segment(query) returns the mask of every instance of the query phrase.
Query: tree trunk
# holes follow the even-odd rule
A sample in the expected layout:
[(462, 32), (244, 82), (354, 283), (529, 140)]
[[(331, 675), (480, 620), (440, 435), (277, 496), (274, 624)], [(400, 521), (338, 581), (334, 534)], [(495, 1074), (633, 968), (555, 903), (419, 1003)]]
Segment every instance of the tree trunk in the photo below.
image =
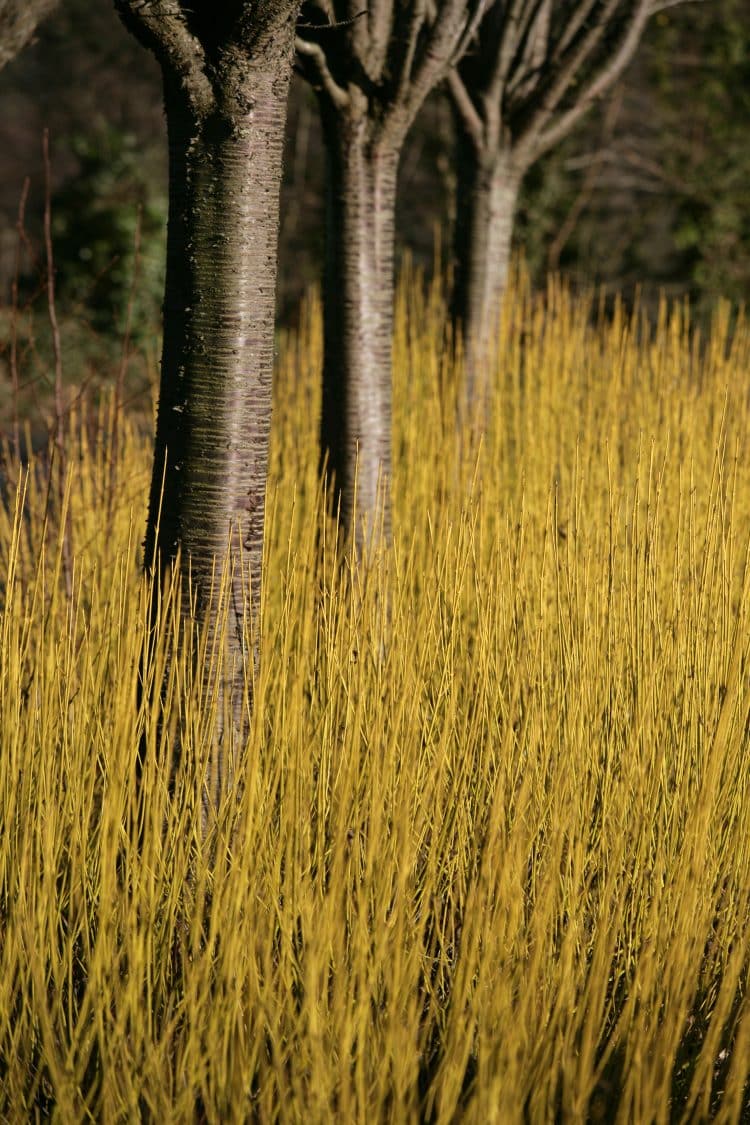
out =
[(334, 111), (324, 105), (322, 111), (327, 157), (327, 209), (324, 308), (325, 345), (321, 431), (321, 453), (327, 460), (328, 481), (339, 509), (342, 531), (352, 535), (356, 552), (361, 555), (379, 533), (381, 514), (384, 539), (390, 538), (391, 398), (394, 282), (394, 233), (398, 152), (393, 146), (372, 141), (366, 111), (360, 114)]
[(475, 419), (485, 422), (490, 400), (500, 312), (508, 277), (514, 217), (522, 175), (505, 151), (489, 157), (478, 152), (468, 139), (460, 137), (458, 157), (457, 209), (454, 242), (454, 276), (452, 298), (452, 319), (457, 338), (463, 342), (466, 378), (462, 410)]
[(259, 605), (272, 380), (279, 195), (290, 66), (280, 67), (277, 54), (271, 62), (260, 53), (244, 67), (242, 89), (232, 91), (232, 111), (215, 109), (202, 116), (193, 110), (178, 76), (165, 67), (165, 100), (169, 145), (169, 210), (162, 366), (154, 464), (145, 547), (145, 567), (166, 576), (180, 551), (184, 614), (195, 614), (212, 639), (220, 628), (215, 594), (225, 561), (228, 568), (228, 617), (219, 696), (220, 728), (207, 786), (207, 801), (214, 803), (231, 778), (232, 764), (223, 719), (231, 720), (229, 740), (246, 730), (247, 684), (252, 682), (250, 636)]

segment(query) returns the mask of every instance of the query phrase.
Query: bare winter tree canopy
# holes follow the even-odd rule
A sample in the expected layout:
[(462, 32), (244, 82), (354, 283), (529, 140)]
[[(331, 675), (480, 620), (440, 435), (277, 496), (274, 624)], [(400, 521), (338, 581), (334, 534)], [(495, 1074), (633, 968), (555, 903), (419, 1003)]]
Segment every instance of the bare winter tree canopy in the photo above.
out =
[(391, 347), (393, 312), (394, 227), (398, 163), (404, 140), (424, 100), (473, 41), (486, 0), (368, 0), (307, 0), (301, 12), (296, 51), (301, 69), (318, 94), (327, 154), (327, 230), (324, 296), (325, 348), (321, 449), (338, 502), (343, 527), (361, 548), (371, 535), (381, 503), (384, 507), (384, 534), (389, 535), (388, 481), (391, 464)]
[(50, 14), (57, 5), (60, 0), (0, 0), (0, 70), (19, 53), (31, 39), (40, 21)]
[(568, 134), (595, 101), (617, 80), (633, 56), (650, 15), (660, 6), (653, 0), (494, 0), (487, 8), (477, 36), (448, 79), (458, 130), (458, 179), (453, 306), (454, 325), (464, 341), (468, 379), (466, 393), (468, 406), (484, 408), (489, 389), (487, 382), (494, 334), (507, 275), (514, 214), (521, 182), (530, 166)]
[(214, 803), (231, 778), (230, 741), (245, 730), (252, 671), (251, 633), (259, 603), (271, 402), (279, 199), (288, 91), (292, 65), (298, 0), (237, 0), (219, 5), (199, 0), (116, 0), (116, 7), (128, 28), (155, 54), (162, 68), (169, 151), (169, 206), (162, 365), (153, 473), (145, 546), (145, 567), (166, 576), (179, 554), (186, 616), (196, 616), (211, 638), (221, 627), (215, 585), (227, 565), (228, 635), (220, 696), (221, 717), (231, 720), (221, 728), (208, 779), (208, 804)]

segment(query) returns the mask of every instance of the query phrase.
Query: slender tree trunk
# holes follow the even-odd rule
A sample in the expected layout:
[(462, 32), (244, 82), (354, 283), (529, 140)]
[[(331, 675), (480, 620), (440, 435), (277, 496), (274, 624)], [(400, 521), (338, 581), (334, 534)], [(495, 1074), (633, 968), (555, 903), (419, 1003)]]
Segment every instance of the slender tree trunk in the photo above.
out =
[(394, 285), (394, 232), (398, 152), (392, 145), (372, 141), (367, 113), (341, 113), (322, 107), (327, 157), (327, 233), (324, 304), (325, 349), (321, 430), (321, 452), (327, 459), (328, 480), (340, 509), (342, 530), (353, 535), (356, 550), (360, 555), (380, 529), (379, 519), (382, 512), (384, 538), (390, 537), (391, 410), (392, 348)]
[[(244, 90), (233, 91), (232, 106), (245, 106), (244, 112), (214, 110), (201, 117), (191, 109), (179, 77), (165, 69), (165, 103), (169, 140), (170, 188), (162, 366), (154, 464), (145, 547), (145, 566), (165, 576), (179, 553), (183, 585), (183, 613), (194, 613), (213, 638), (219, 628), (215, 591), (226, 559), (228, 567), (228, 618), (220, 699), (221, 716), (230, 718), (234, 737), (245, 729), (246, 684), (253, 679), (249, 636), (259, 606), (272, 379), (279, 194), (290, 66), (271, 65), (262, 55), (249, 61), (243, 72)], [(207, 800), (212, 804), (231, 779), (231, 758), (226, 752), (227, 732), (222, 726), (208, 777)]]
[(315, 0), (303, 8), (307, 14), (297, 30), (296, 49), (302, 70), (318, 94), (327, 149), (328, 195), (324, 381), (321, 441), (345, 533), (353, 538), (356, 555), (361, 555), (377, 529), (381, 510), (386, 540), (390, 535), (391, 406), (395, 204), (399, 156), (406, 136), (427, 95), (446, 77), (473, 39), (483, 15), (487, 0), (438, 0), (434, 3), (374, 0), (361, 11), (353, 0), (332, 3)]
[(522, 175), (507, 152), (483, 156), (466, 138), (461, 137), (458, 156), (457, 211), (454, 241), (454, 280), (452, 298), (452, 319), (457, 336), (463, 343), (466, 371), (465, 394), (462, 409), (476, 418), (485, 419), (489, 405), (500, 312), (508, 278), (514, 218)]

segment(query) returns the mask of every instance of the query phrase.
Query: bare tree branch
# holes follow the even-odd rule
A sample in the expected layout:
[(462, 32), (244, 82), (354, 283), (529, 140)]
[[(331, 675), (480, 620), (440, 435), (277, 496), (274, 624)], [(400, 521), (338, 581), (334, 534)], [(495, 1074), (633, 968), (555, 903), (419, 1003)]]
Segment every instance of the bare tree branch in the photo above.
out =
[(549, 44), (551, 13), (551, 6), (549, 0), (539, 0), (530, 18), (524, 21), (523, 32), (519, 39), (516, 58), (514, 59), (504, 92), (504, 98), (507, 103), (519, 100), (523, 100), (535, 90), (544, 74), (550, 69), (549, 58)]
[(423, 37), (424, 41), (419, 47), (408, 94), (404, 95), (404, 107), (412, 119), (431, 88), (438, 84), (458, 60), (458, 52), (462, 43), (467, 43), (476, 32), (486, 7), (487, 0), (432, 0), (430, 8), (429, 34)]
[[(646, 23), (651, 13), (651, 0), (640, 0), (637, 5), (615, 52), (583, 88), (570, 109), (565, 112), (549, 127), (544, 127), (551, 116), (545, 111), (541, 119), (541, 126), (530, 141), (535, 158), (555, 145), (568, 133), (587, 111), (593, 102), (607, 90), (619, 77), (634, 55)], [(578, 70), (566, 68), (569, 84)]]
[(458, 63), (467, 50), (477, 34), (479, 27), (491, 0), (475, 0), (467, 5), (468, 8), (465, 27), (463, 34), (455, 46), (453, 52), (453, 64)]
[(457, 69), (454, 67), (449, 70), (446, 81), (449, 87), (454, 106), (460, 115), (466, 130), (478, 150), (481, 149), (485, 133), (484, 125), (482, 119), (477, 111), (462, 79)]
[(356, 54), (365, 70), (370, 46), (369, 35), (369, 27), (367, 18), (361, 18), (363, 6), (367, 10), (367, 0), (340, 0), (344, 11), (342, 15), (337, 17), (349, 23), (348, 34)]
[(393, 32), (394, 16), (394, 0), (369, 0), (367, 11), (370, 45), (369, 54), (372, 71), (380, 77), (382, 73), (388, 54)]
[(427, 17), (430, 0), (414, 0), (408, 26), (404, 35), (393, 38), (401, 56), (394, 65), (397, 72), (396, 99), (401, 100), (406, 94), (411, 80), (418, 39)]
[(115, 0), (115, 7), (123, 22), (142, 44), (152, 50), (162, 66), (167, 66), (182, 78), (185, 90), (195, 110), (202, 113), (206, 113), (215, 102), (214, 92), (205, 71), (205, 54), (202, 44), (191, 32), (188, 26), (184, 9), (179, 0)]
[(551, 0), (544, 0), (536, 18), (533, 22), (528, 45), (528, 62), (533, 71), (539, 70), (547, 57), (551, 24)]
[(530, 28), (547, 0), (513, 0), (509, 13), (502, 23), (501, 34), (495, 57), (496, 61), (486, 88), (485, 101), (488, 106), (495, 107), (498, 111), (505, 87), (512, 73), (514, 61), (518, 60), (520, 47), (526, 40)]
[(532, 116), (527, 129), (528, 135), (537, 135), (544, 128), (581, 69), (592, 55), (602, 38), (619, 5), (620, 0), (606, 0), (603, 9), (587, 31), (572, 43), (567, 56), (562, 56), (559, 69), (552, 71), (552, 77), (548, 88), (540, 91), (539, 107)]
[(357, 20), (367, 16), (367, 9), (363, 8), (352, 18), (338, 18), (330, 4), (330, 0), (306, 0), (306, 7), (311, 9), (319, 15), (320, 23), (308, 22), (297, 22), (297, 29), (314, 29), (318, 31), (332, 31), (351, 26)]
[(572, 14), (564, 31), (559, 38), (552, 53), (551, 61), (556, 62), (560, 60), (589, 18), (598, 0), (584, 0), (578, 3)]
[(305, 62), (309, 64), (305, 69), (305, 75), (310, 83), (314, 87), (318, 86), (324, 90), (334, 105), (340, 109), (345, 108), (349, 102), (349, 97), (347, 93), (335, 80), (329, 67), (325, 51), (319, 44), (311, 42), (297, 35), (295, 46), (298, 56)]
[(15, 57), (32, 38), (38, 24), (45, 17), (56, 7), (58, 0), (0, 0), (0, 69)]

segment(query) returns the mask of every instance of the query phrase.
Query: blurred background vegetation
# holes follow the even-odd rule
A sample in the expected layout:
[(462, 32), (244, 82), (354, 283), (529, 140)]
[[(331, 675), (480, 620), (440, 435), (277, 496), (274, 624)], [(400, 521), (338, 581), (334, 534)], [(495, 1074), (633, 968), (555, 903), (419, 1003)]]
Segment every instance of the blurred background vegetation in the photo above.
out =
[[(45, 197), (41, 139), (45, 127), (50, 128), (53, 226), (58, 314), (65, 323), (64, 345), (69, 373), (79, 386), (113, 374), (125, 334), (129, 336), (139, 378), (128, 359), (128, 381), (145, 387), (156, 363), (166, 209), (166, 144), (158, 70), (152, 58), (124, 31), (111, 5), (65, 0), (28, 47), (0, 75), (0, 290), (4, 311), (0, 320), (0, 418), (8, 419), (10, 338), (16, 333), (22, 414), (41, 396), (49, 368), (43, 323), (33, 327), (30, 310), (43, 306), (45, 267), (43, 220)], [(744, 302), (750, 281), (750, 0), (714, 0), (670, 7), (652, 21), (636, 59), (620, 83), (565, 143), (532, 170), (525, 185), (515, 236), (537, 284), (551, 271), (562, 271), (577, 287), (598, 284), (653, 311), (660, 293), (689, 298), (700, 322), (720, 296)], [(281, 324), (293, 323), (303, 293), (318, 279), (323, 240), (323, 153), (315, 98), (301, 80), (293, 85), (283, 201), (278, 304)], [(397, 246), (429, 275), (434, 265), (436, 244), (449, 247), (455, 185), (451, 112), (440, 92), (426, 106), (408, 142), (402, 163)], [(19, 237), (19, 206), (27, 176), (23, 237)], [(14, 278), (17, 282), (15, 328), (12, 315)]]

